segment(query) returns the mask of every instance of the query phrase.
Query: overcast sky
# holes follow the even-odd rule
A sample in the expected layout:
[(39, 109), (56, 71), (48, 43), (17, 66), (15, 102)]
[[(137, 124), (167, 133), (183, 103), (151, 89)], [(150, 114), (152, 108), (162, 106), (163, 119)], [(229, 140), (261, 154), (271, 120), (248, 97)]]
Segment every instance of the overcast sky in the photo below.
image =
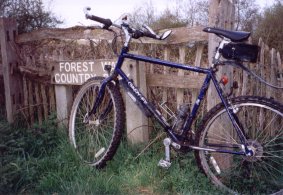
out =
[[(62, 27), (68, 27), (82, 24), (87, 25), (91, 24), (91, 21), (87, 21), (84, 16), (83, 11), (84, 6), (90, 6), (94, 15), (100, 16), (105, 18), (109, 18), (114, 21), (120, 17), (124, 13), (128, 12), (128, 13), (133, 11), (135, 7), (142, 6), (142, 3), (146, 1), (143, 0), (43, 0), (45, 7), (53, 12), (57, 16), (64, 20)], [(166, 8), (166, 7), (170, 7), (170, 3), (173, 0), (152, 0), (154, 7), (160, 12)], [(262, 7), (266, 6), (270, 6), (275, 0), (256, 0), (257, 3)], [(48, 3), (51, 2), (51, 4)]]

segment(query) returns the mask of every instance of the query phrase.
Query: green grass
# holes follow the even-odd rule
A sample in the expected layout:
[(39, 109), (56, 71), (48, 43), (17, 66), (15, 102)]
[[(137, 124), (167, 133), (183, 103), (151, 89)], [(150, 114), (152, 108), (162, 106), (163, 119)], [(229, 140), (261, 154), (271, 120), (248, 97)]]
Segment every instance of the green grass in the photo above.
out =
[(58, 129), (54, 119), (50, 119), (41, 127), (34, 127), (30, 129), (21, 128), (7, 125), (2, 119), (0, 122), (0, 135), (1, 169), (0, 194), (15, 194), (13, 193), (32, 194), (222, 194), (219, 190), (214, 187), (203, 174), (200, 173), (198, 169), (192, 152), (183, 156), (173, 157), (172, 165), (167, 171), (157, 166), (158, 161), (164, 156), (164, 149), (161, 141), (154, 144), (143, 154), (136, 158), (144, 146), (130, 146), (124, 140), (119, 148), (117, 153), (114, 158), (104, 169), (100, 170), (88, 166), (82, 163), (73, 150), (68, 142), (66, 130)]

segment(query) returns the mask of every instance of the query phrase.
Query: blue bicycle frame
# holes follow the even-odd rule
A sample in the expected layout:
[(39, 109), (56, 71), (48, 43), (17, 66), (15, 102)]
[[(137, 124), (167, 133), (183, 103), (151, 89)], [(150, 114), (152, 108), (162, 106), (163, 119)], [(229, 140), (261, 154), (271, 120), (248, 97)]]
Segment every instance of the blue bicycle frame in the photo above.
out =
[[(96, 110), (102, 100), (104, 96), (105, 88), (108, 83), (115, 79), (119, 76), (122, 78), (122, 82), (126, 84), (129, 91), (135, 98), (138, 104), (142, 106), (142, 108), (150, 112), (150, 114), (156, 118), (159, 123), (164, 129), (167, 134), (168, 134), (172, 141), (178, 144), (182, 147), (192, 148), (192, 149), (212, 151), (223, 153), (228, 153), (242, 155), (246, 155), (249, 151), (247, 147), (247, 141), (241, 127), (238, 123), (238, 118), (233, 112), (232, 106), (228, 103), (227, 98), (223, 96), (221, 88), (216, 78), (215, 74), (216, 70), (213, 68), (203, 68), (171, 62), (149, 57), (128, 53), (128, 47), (123, 47), (119, 56), (115, 67), (112, 74), (106, 78), (102, 81), (100, 90), (97, 98), (94, 104), (93, 108), (89, 114), (90, 115), (96, 112)], [(201, 87), (200, 92), (196, 101), (190, 114), (187, 118), (182, 130), (182, 134), (180, 135), (175, 133), (165, 119), (157, 109), (148, 102), (148, 101), (123, 71), (122, 66), (125, 59), (129, 59), (151, 63), (165, 66), (173, 68), (196, 72), (207, 75)], [(217, 143), (217, 149), (208, 147), (204, 147), (204, 148), (187, 144), (189, 141), (187, 136), (195, 119), (201, 102), (206, 94), (208, 88), (212, 79), (213, 83), (219, 96), (227, 111), (229, 117), (233, 125), (236, 130), (240, 140), (246, 151), (241, 151), (223, 150), (218, 148), (224, 147), (233, 148), (236, 146), (218, 145)]]

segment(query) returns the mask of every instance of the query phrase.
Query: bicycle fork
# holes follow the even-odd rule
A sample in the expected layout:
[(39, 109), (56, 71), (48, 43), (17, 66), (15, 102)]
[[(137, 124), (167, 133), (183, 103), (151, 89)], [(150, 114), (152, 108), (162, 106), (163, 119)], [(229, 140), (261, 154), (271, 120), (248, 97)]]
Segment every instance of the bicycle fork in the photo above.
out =
[[(113, 79), (111, 76), (103, 80), (101, 85), (99, 89), (98, 95), (95, 100), (94, 104), (90, 112), (86, 113), (85, 118), (84, 116), (84, 121), (86, 124), (89, 120), (89, 118), (91, 115), (96, 113), (97, 109), (101, 103), (104, 97), (106, 85)], [(112, 107), (111, 101), (110, 103), (109, 101), (109, 106)], [(104, 114), (107, 114), (108, 110), (106, 110)], [(104, 117), (106, 116), (101, 116)]]

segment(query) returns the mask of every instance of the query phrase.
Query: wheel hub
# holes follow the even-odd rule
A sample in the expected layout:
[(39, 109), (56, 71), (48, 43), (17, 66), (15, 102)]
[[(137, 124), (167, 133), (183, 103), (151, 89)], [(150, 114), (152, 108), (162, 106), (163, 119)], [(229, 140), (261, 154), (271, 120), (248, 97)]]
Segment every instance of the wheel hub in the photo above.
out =
[(255, 162), (261, 159), (263, 155), (263, 148), (262, 146), (258, 141), (254, 140), (249, 140), (247, 141), (248, 145), (248, 149), (252, 151), (252, 156), (247, 156), (243, 157), (246, 158), (244, 159), (250, 162)]

